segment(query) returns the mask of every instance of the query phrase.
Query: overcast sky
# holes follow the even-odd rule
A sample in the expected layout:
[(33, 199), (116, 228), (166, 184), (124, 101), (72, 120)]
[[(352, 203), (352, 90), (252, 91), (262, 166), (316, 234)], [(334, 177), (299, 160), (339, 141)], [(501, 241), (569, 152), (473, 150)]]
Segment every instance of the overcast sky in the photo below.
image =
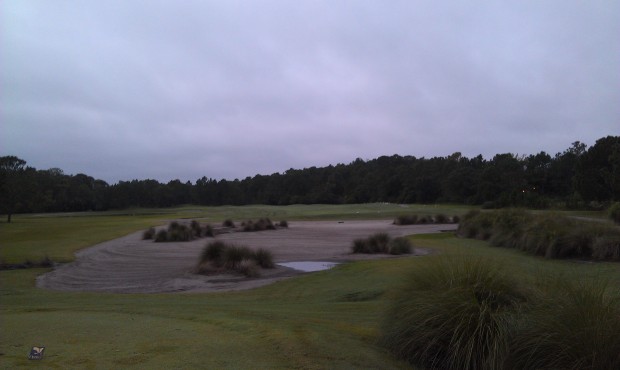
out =
[(446, 156), (458, 151), (469, 157), (481, 154), (489, 160), (496, 153), (534, 154), (544, 150), (552, 155), (567, 149), (574, 140), (591, 145), (600, 137), (620, 134), (620, 2), (588, 0), (443, 1), (283, 0), (157, 1), (153, 0), (57, 1), (4, 0), (0, 4), (0, 155), (16, 155), (38, 169), (57, 167), (69, 174), (83, 173), (114, 183), (120, 180), (145, 179), (194, 181), (202, 176), (231, 179), (308, 167), (350, 162), (357, 158), (372, 159), (382, 155)]

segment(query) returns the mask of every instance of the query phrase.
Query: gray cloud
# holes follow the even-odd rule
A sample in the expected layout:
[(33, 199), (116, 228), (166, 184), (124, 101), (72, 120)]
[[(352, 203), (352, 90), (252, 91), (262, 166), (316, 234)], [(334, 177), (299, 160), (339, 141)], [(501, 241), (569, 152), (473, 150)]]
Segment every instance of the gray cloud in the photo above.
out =
[(231, 179), (301, 168), (394, 154), (430, 157), (460, 151), (469, 156), (510, 152), (522, 154), (563, 151), (576, 139), (591, 144), (603, 135), (620, 135), (620, 5), (607, 1), (488, 2), (444, 3), (417, 1), (376, 2), (372, 1), (115, 1), (97, 2), (3, 1), (0, 10), (2, 28), (0, 62), (1, 125), (0, 154), (18, 155), (37, 168), (61, 167), (68, 173), (82, 172), (113, 182), (138, 178), (194, 180), (203, 176)]

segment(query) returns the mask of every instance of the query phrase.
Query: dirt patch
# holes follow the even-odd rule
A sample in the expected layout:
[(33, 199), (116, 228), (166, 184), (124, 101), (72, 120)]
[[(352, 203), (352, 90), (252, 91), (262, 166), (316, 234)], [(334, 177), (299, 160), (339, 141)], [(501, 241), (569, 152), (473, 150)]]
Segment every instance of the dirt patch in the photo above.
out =
[[(69, 291), (90, 291), (122, 293), (203, 292), (251, 289), (300, 274), (297, 270), (279, 266), (274, 269), (262, 269), (260, 278), (248, 278), (238, 275), (224, 275), (206, 276), (193, 273), (202, 249), (211, 238), (185, 242), (158, 243), (148, 240), (142, 240), (142, 230), (121, 238), (102, 243), (78, 252), (74, 262), (60, 266), (53, 271), (38, 277), (36, 286), (47, 289)], [(366, 237), (376, 232), (385, 232), (394, 237), (456, 229), (456, 225), (419, 225), (395, 226), (388, 220), (374, 221), (301, 221), (289, 223), (289, 228), (248, 233), (238, 232), (218, 235), (217, 239), (245, 245), (251, 248), (266, 248), (274, 254), (274, 262), (317, 261), (343, 262), (364, 259), (395, 258), (387, 255), (354, 255), (349, 252), (353, 239)], [(425, 254), (426, 251), (417, 249), (416, 254)]]

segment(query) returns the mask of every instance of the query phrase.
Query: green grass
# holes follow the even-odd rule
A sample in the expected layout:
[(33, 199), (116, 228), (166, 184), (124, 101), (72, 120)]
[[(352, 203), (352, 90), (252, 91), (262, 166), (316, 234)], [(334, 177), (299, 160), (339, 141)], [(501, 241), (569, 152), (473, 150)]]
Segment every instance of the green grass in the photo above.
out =
[[(378, 342), (381, 323), (389, 305), (405, 277), (423, 261), (439, 257), (433, 255), (425, 257), (412, 257), (351, 263), (339, 266), (332, 270), (309, 274), (250, 291), (202, 294), (105, 294), (57, 292), (33, 288), (35, 277), (47, 269), (0, 271), (0, 368), (25, 368), (37, 365), (47, 368), (145, 368), (202, 368), (235, 369), (249, 368), (312, 369), (332, 368), (353, 369), (375, 368), (390, 369), (408, 368), (407, 364), (392, 357)], [(14, 225), (0, 224), (2, 256), (11, 255), (18, 259), (41, 251), (35, 246), (44, 244), (45, 254), (71, 259), (76, 249), (155, 225), (166, 224), (170, 219), (183, 218), (220, 223), (229, 216), (235, 220), (264, 217), (293, 220), (310, 219), (350, 219), (362, 214), (375, 219), (377, 210), (401, 211), (399, 206), (374, 204), (355, 206), (228, 207), (216, 208), (185, 207), (167, 210), (137, 210), (133, 213), (96, 215), (16, 216)], [(532, 257), (514, 249), (491, 248), (483, 241), (456, 238), (449, 234), (433, 234), (410, 238), (416, 248), (431, 248), (445, 255), (482, 256), (504, 262), (506, 272), (525, 282), (534, 282), (541, 273), (563, 274), (577, 280), (606, 279), (611, 286), (620, 287), (620, 263), (581, 263)], [(45, 358), (38, 364), (27, 360), (28, 350), (35, 345), (47, 346)], [(461, 213), (453, 209), (438, 211), (450, 214)], [(394, 218), (393, 214), (381, 218)], [(421, 213), (435, 212), (412, 210)]]

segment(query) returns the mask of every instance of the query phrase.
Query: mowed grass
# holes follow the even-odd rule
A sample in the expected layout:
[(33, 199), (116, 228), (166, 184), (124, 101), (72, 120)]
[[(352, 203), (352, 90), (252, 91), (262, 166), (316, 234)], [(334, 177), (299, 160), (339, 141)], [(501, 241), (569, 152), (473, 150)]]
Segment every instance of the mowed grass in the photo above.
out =
[[(551, 276), (566, 276), (572, 279), (603, 279), (620, 288), (620, 264), (547, 260), (514, 250), (490, 247), (486, 242), (456, 238), (449, 233), (410, 237), (416, 248), (433, 248), (439, 253), (428, 256), (357, 262), (339, 266), (332, 270), (302, 276), (250, 291), (201, 294), (106, 294), (58, 292), (36, 289), (34, 283), (36, 276), (50, 270), (40, 269), (0, 271), (0, 368), (23, 368), (37, 366), (48, 368), (86, 368), (90, 369), (135, 368), (299, 369), (369, 369), (374, 368), (391, 369), (408, 368), (407, 364), (395, 359), (377, 343), (383, 319), (393, 296), (397, 292), (412, 269), (440, 255), (473, 255), (503, 261), (513, 275), (526, 282)], [(83, 221), (86, 228), (113, 227), (105, 217), (136, 217), (136, 227), (188, 214), (185, 208), (155, 215), (132, 216), (128, 215), (100, 216)], [(29, 348), (36, 345), (46, 346), (45, 358), (39, 364), (27, 359)], [(251, 213), (266, 211), (258, 207), (242, 216), (230, 215), (234, 220), (272, 215)], [(340, 213), (345, 211), (317, 205), (312, 211)], [(67, 225), (66, 238), (82, 234)], [(133, 231), (119, 228), (106, 231), (122, 234)], [(227, 211), (221, 210), (214, 217), (219, 221)], [(288, 220), (316, 217), (301, 214)], [(106, 236), (102, 230), (98, 238)]]

